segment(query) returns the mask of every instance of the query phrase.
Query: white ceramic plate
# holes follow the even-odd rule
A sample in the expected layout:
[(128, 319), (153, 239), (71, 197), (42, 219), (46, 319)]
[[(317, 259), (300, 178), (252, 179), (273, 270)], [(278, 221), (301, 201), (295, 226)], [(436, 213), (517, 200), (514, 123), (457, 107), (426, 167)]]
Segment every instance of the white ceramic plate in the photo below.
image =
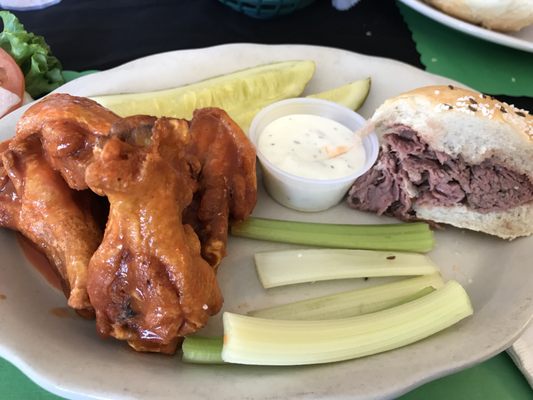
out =
[(449, 27), (473, 36), (502, 45), (529, 52), (533, 52), (533, 25), (524, 28), (517, 32), (508, 32), (504, 33), (490, 30), (464, 21), (446, 14), (426, 4), (419, 0), (399, 0), (404, 4), (424, 15)]
[[(7, 297), (0, 301), (0, 355), (11, 361), (38, 384), (59, 395), (76, 399), (209, 399), (261, 399), (292, 398), (364, 399), (392, 398), (426, 381), (475, 364), (505, 349), (522, 331), (533, 313), (533, 276), (529, 263), (533, 238), (506, 242), (482, 235), (450, 228), (436, 233), (436, 246), (431, 256), (441, 268), (445, 277), (457, 279), (466, 287), (475, 307), (475, 315), (450, 329), (413, 345), (378, 355), (336, 364), (300, 367), (205, 366), (181, 364), (179, 357), (135, 353), (122, 343), (100, 339), (95, 332), (94, 322), (75, 318), (60, 318), (49, 311), (66, 305), (63, 295), (50, 287), (33, 267), (28, 264), (17, 247), (13, 233), (0, 229), (0, 251), (3, 257), (0, 272), (0, 293)], [(366, 117), (388, 97), (418, 86), (445, 83), (449, 81), (395, 61), (364, 56), (336, 49), (307, 46), (273, 46), (246, 44), (235, 44), (204, 49), (172, 52), (141, 59), (115, 69), (81, 78), (57, 90), (83, 96), (169, 87), (250, 66), (277, 60), (311, 59), (317, 62), (316, 75), (309, 86), (310, 93), (368, 76), (372, 77), (371, 93), (361, 112)], [(225, 310), (243, 312), (268, 305), (375, 283), (379, 280), (318, 283), (263, 291), (258, 281), (252, 261), (253, 252), (291, 247), (280, 244), (230, 238), (228, 253), (219, 270), (219, 279), (225, 298)], [(393, 221), (352, 210), (343, 204), (326, 212), (313, 214), (298, 213), (278, 206), (261, 190), (255, 216), (326, 222), (363, 223)], [(0, 120), (1, 138), (10, 136), (21, 111)], [(220, 317), (212, 318), (205, 334), (220, 334)]]

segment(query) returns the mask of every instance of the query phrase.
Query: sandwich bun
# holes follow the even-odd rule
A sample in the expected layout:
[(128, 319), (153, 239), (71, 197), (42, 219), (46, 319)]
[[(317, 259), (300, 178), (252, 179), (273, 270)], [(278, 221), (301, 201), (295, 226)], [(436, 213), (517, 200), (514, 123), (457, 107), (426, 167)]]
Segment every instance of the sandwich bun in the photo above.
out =
[(425, 2), (446, 13), (453, 16), (475, 24), (478, 24), (489, 29), (501, 31), (517, 31), (533, 23), (533, 0), (425, 0)]
[(415, 206), (416, 215), (420, 219), (450, 225), (461, 228), (485, 233), (509, 240), (524, 236), (530, 236), (533, 232), (532, 224), (533, 218), (533, 203), (529, 203), (516, 207), (504, 212), (497, 212), (497, 211), (486, 213), (473, 212), (465, 206), (453, 206), (449, 207), (439, 206)]
[(527, 111), (499, 101), (489, 96), (469, 90), (450, 85), (448, 86), (427, 86), (410, 91), (388, 100), (376, 110), (371, 120), (379, 137), (390, 126), (401, 124), (411, 127), (432, 149), (446, 153), (455, 158), (460, 155), (468, 164), (478, 164), (490, 157), (496, 157), (500, 164), (512, 170), (527, 175), (533, 182), (533, 116)]

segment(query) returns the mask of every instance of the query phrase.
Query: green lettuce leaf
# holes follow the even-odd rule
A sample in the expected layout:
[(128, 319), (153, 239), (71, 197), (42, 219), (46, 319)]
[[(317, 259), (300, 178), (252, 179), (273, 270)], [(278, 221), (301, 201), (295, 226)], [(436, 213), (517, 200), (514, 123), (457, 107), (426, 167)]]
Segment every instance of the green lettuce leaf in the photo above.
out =
[(25, 77), (26, 90), (33, 98), (47, 93), (57, 88), (65, 82), (62, 73), (62, 66), (58, 59), (51, 54), (50, 48), (45, 42), (43, 37), (26, 31), (24, 27), (19, 21), (14, 14), (6, 11), (0, 11), (0, 17), (3, 22), (4, 28), (0, 35), (0, 47), (10, 54), (15, 60), (20, 67)]

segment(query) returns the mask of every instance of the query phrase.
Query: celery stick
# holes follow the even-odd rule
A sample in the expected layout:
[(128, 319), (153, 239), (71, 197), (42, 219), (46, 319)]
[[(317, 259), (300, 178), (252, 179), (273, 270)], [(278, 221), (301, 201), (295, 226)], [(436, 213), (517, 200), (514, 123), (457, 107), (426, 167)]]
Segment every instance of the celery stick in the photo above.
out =
[(425, 338), (454, 324), (472, 314), (473, 310), (468, 296), (460, 284), (450, 280), (445, 286), (425, 296), (402, 305), (373, 313), (343, 319), (319, 321), (293, 321), (265, 319), (234, 314), (227, 312), (223, 314), (224, 332), (224, 341), (222, 358), (225, 362), (258, 365), (299, 365), (332, 362), (361, 357), (397, 348)]
[(221, 355), (223, 343), (223, 337), (217, 337), (214, 338), (198, 336), (189, 336), (184, 339), (182, 346), (182, 351), (183, 353), (182, 360), (190, 363), (213, 364), (222, 364), (223, 362)]
[(259, 278), (264, 288), (268, 288), (299, 283), (338, 279), (372, 277), (425, 275), (435, 273), (439, 270), (427, 256), (415, 253), (396, 253), (379, 251), (334, 249), (301, 249), (297, 250), (291, 250), (256, 253), (254, 257)]
[(365, 234), (374, 234), (379, 235), (391, 232), (394, 234), (399, 233), (417, 233), (430, 231), (429, 225), (423, 222), (384, 224), (370, 224), (364, 225), (320, 223), (280, 220), (253, 217), (249, 217), (246, 221), (239, 223), (240, 229), (244, 229), (247, 227), (259, 227), (297, 231), (309, 231), (315, 233), (326, 232), (331, 231), (340, 233), (360, 235)]
[[(248, 314), (262, 318), (304, 320), (316, 320), (345, 318), (377, 311), (402, 304), (425, 295), (443, 286), (444, 282), (439, 274), (434, 274), (400, 281), (359, 290), (355, 290), (308, 300), (251, 312)], [(189, 363), (206, 364), (220, 364), (224, 363), (221, 356), (223, 341), (223, 337), (205, 337), (192, 335), (185, 338), (182, 347), (182, 360)]]
[(348, 291), (272, 307), (249, 312), (248, 315), (257, 317), (284, 320), (320, 320), (346, 318), (378, 311), (405, 303), (414, 300), (442, 287), (444, 283), (440, 274), (432, 274), (366, 288)]
[(432, 249), (434, 242), (433, 234), (429, 227), (426, 223), (408, 223), (373, 225), (363, 225), (329, 224), (274, 220), (253, 217), (231, 226), (231, 235), (263, 240), (327, 247), (354, 249), (387, 250), (426, 252)]

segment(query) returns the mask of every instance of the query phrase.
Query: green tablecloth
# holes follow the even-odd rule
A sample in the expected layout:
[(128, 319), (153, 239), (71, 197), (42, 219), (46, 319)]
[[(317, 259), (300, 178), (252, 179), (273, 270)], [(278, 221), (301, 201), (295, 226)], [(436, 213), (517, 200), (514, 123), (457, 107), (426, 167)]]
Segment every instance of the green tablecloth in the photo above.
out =
[[(502, 353), (483, 363), (455, 374), (430, 382), (404, 395), (398, 400), (528, 400), (533, 399), (533, 393), (527, 382), (517, 369), (506, 353)], [(0, 359), (0, 400), (56, 400), (60, 398), (45, 391), (28, 379), (16, 368), (6, 361)]]
[(424, 16), (402, 4), (398, 4), (405, 21), (410, 30), (422, 63), (427, 71), (453, 79), (479, 91), (494, 95), (527, 96), (533, 96), (533, 53), (526, 52), (497, 44), (471, 36), (432, 20)]

